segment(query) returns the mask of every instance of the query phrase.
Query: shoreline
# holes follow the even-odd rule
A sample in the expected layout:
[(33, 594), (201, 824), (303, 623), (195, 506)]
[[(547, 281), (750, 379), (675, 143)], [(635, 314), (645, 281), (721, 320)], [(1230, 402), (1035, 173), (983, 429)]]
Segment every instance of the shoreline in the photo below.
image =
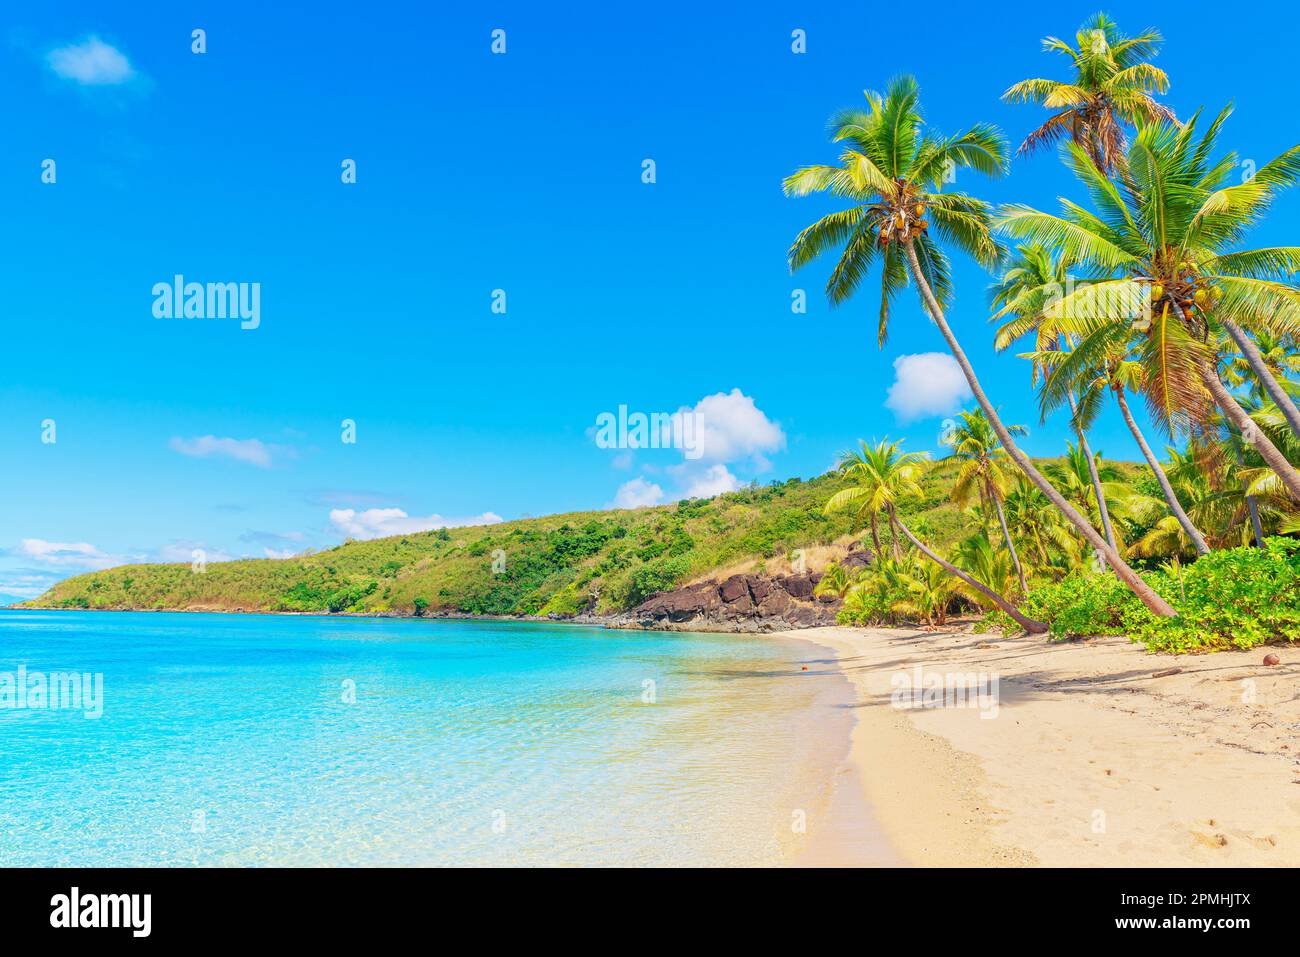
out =
[(726, 625), (714, 622), (697, 622), (666, 625), (644, 625), (632, 619), (627, 611), (609, 615), (585, 614), (566, 616), (500, 615), (455, 611), (439, 611), (420, 615), (391, 612), (362, 612), (296, 611), (195, 606), (160, 608), (82, 608), (16, 604), (0, 607), (0, 611), (39, 611), (89, 613), (196, 614), (212, 614), (283, 617), (351, 618), (358, 619), (430, 621), (478, 621), (590, 626), (633, 631), (747, 635), (768, 638), (780, 635), (798, 635), (814, 629), (791, 629), (773, 624), (771, 628), (745, 627), (741, 625), (753, 624), (756, 620), (742, 620)]
[[(1300, 724), (1300, 649), (1286, 647), (1173, 658), (1151, 655), (1122, 638), (1060, 643), (976, 635), (967, 630), (875, 629), (828, 627), (784, 634), (826, 648), (825, 665), (840, 670), (854, 685), (856, 719), (848, 762), (869, 812), (904, 863), (916, 866), (1300, 866), (1300, 749), (1293, 743)], [(895, 707), (890, 698), (898, 684), (920, 674), (997, 676), (995, 707)], [(1262, 665), (1265, 650), (1279, 654), (1281, 665)]]

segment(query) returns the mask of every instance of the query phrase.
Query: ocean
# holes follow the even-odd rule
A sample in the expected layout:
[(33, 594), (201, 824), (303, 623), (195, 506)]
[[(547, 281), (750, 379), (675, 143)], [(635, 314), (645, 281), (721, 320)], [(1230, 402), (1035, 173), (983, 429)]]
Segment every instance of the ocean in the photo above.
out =
[(300, 616), (5, 610), (0, 622), (0, 866), (767, 865), (792, 862), (829, 813), (834, 767), (843, 758), (852, 721), (847, 680), (819, 660), (816, 645), (768, 637), (631, 631), (545, 623)]

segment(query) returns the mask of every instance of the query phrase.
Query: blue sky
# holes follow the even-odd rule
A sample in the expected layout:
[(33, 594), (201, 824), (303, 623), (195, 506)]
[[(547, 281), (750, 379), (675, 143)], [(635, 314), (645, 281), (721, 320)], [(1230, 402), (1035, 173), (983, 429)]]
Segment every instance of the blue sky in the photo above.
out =
[[(940, 412), (904, 420), (885, 403), (899, 357), (943, 350), (943, 342), (910, 296), (900, 300), (888, 349), (876, 350), (872, 294), (832, 311), (821, 294), (828, 264), (789, 276), (783, 255), (795, 233), (834, 202), (783, 198), (779, 182), (798, 165), (833, 160), (824, 120), (903, 70), (919, 76), (929, 122), (942, 132), (992, 120), (1016, 143), (1044, 116), (1037, 108), (1003, 106), (998, 94), (1021, 77), (1063, 75), (1065, 61), (1038, 48), (1045, 33), (1070, 38), (1093, 5), (959, 5), (914, 21), (935, 43), (887, 42), (872, 5), (739, 4), (723, 7), (659, 3), (622, 12), (595, 5), (498, 4), (484, 14), (391, 4), (344, 5), (326, 17), (308, 5), (45, 4), (11, 13), (0, 68), (8, 106), (0, 172), (8, 361), (1, 379), (0, 594), (33, 594), (56, 578), (120, 560), (282, 554), (401, 528), (610, 506), (824, 471), (857, 437), (905, 436), (909, 447), (936, 451)], [(1250, 17), (1223, 17), (1218, 5), (1126, 3), (1107, 7), (1127, 32), (1158, 25), (1177, 113), (1237, 101), (1224, 143), (1261, 163), (1295, 142), (1289, 75), (1296, 30), (1279, 5), (1276, 29), (1258, 30), (1271, 5), (1252, 4)], [(1063, 450), (1065, 421), (1039, 424), (1023, 361), (992, 352), (983, 271), (959, 260), (952, 322), (1006, 417), (1034, 426), (1026, 446), (1037, 455)], [(689, 461), (677, 450), (602, 450), (592, 438), (597, 415), (619, 409), (672, 412), (706, 402), (709, 454)], [(179, 272), (191, 281), (260, 283), (260, 324), (154, 318), (152, 288)], [(1055, 196), (1074, 192), (1054, 155), (1019, 161), (1002, 182), (967, 176), (957, 185), (987, 198), (1055, 208)], [(1117, 414), (1098, 423), (1093, 445), (1114, 457), (1138, 456)], [(1298, 201), (1285, 196), (1258, 238), (1278, 241)], [(808, 290), (807, 314), (790, 312), (793, 289)], [(806, 30), (807, 53), (791, 53), (793, 29)], [(495, 28), (506, 30), (506, 54), (490, 53)], [(207, 53), (191, 52), (193, 29), (206, 30)], [(343, 160), (356, 160), (357, 183), (341, 183)], [(356, 421), (356, 443), (341, 442), (342, 420)], [(491, 312), (494, 289), (506, 291), (506, 314)], [(43, 160), (55, 159), (56, 183), (41, 182)], [(654, 159), (656, 182), (642, 183), (643, 159)], [(44, 420), (55, 420), (56, 442), (41, 442)]]

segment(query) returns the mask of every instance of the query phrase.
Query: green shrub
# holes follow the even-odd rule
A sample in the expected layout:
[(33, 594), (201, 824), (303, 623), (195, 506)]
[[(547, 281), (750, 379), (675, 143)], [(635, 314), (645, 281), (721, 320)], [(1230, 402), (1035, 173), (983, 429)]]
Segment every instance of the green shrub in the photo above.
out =
[[(1174, 653), (1255, 647), (1262, 644), (1300, 641), (1300, 541), (1278, 537), (1268, 539), (1264, 550), (1252, 546), (1215, 551), (1190, 564), (1142, 574), (1144, 579), (1180, 613), (1172, 619), (1154, 617), (1114, 575), (1097, 573), (1071, 577), (1055, 584), (1035, 588), (1020, 608), (1026, 615), (1048, 622), (1053, 638), (1123, 634), (1143, 643), (1149, 650)], [(1016, 626), (1000, 613), (985, 617), (985, 624), (1011, 631)]]
[(629, 602), (634, 606), (655, 593), (668, 590), (675, 586), (678, 581), (685, 576), (689, 568), (689, 563), (685, 555), (679, 555), (650, 562), (642, 565), (633, 571), (630, 578)]

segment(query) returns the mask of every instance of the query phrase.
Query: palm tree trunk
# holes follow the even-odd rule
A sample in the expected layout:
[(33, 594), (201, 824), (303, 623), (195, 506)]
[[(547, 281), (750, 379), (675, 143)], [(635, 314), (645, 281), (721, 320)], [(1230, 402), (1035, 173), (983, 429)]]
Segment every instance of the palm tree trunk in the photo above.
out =
[(875, 553), (872, 558), (873, 562), (879, 559), (881, 550), (880, 545), (877, 528), (877, 520), (876, 515), (873, 511), (870, 517), (870, 529)]
[(1245, 497), (1252, 525), (1256, 546), (1261, 549), (1265, 548), (1263, 531), (1256, 498), (1248, 492), (1249, 483), (1243, 480), (1243, 489), (1246, 493)]
[(1261, 384), (1282, 412), (1293, 433), (1300, 439), (1300, 410), (1266, 364), (1257, 346), (1247, 333), (1236, 324), (1228, 320), (1223, 320), (1224, 327), (1237, 345)]
[(893, 557), (896, 562), (901, 560), (901, 552), (899, 547), (895, 524), (895, 519), (891, 512), (889, 517), (891, 544)]
[[(1080, 443), (1080, 449), (1086, 458), (1092, 484), (1097, 501), (1103, 529), (1106, 539), (1112, 550), (1117, 550), (1116, 541), (1101, 481), (1094, 457), (1084, 430), (1076, 424), (1075, 431)], [(1077, 405), (1073, 391), (1068, 392), (1072, 416), (1077, 416)]]
[[(992, 590), (955, 566), (938, 556), (919, 540), (900, 519), (895, 519), (904, 536), (924, 555), (947, 571), (984, 595), (1000, 609), (1010, 616), (1029, 634), (1044, 634), (1050, 629), (1047, 624), (1024, 616), (1012, 604)], [(890, 510), (892, 516), (892, 506)]]
[(997, 513), (1005, 540), (1016, 571), (1023, 595), (1027, 596), (1029, 592), (1027, 583), (1017, 551), (1011, 537), (1002, 504), (995, 490), (991, 490), (991, 494)]
[(1186, 513), (1178, 499), (1166, 474), (1157, 458), (1152, 451), (1129, 408), (1122, 386), (1115, 385), (1114, 391), (1124, 419), (1155, 476), (1171, 511), (1184, 531), (1189, 537), (1200, 555), (1208, 554), (1210, 550), (1204, 538)]
[(1264, 432), (1250, 417), (1223, 384), (1209, 362), (1201, 361), (1200, 368), (1202, 379), (1213, 397), (1228, 419), (1238, 430), (1246, 442), (1253, 446), (1271, 470), (1277, 474), (1293, 498), (1300, 502), (1300, 474), (1270, 440)]
[(1118, 578), (1125, 583), (1152, 613), (1164, 617), (1177, 617), (1176, 611), (1127, 565), (1118, 553), (1036, 468), (1016, 444), (985, 394), (966, 355), (947, 323), (942, 310), (922, 272), (913, 243), (909, 241), (906, 248), (911, 272), (927, 308), (958, 363), (977, 401), (988, 418), (1004, 448), (1026, 475), (1080, 532), (1094, 548), (1100, 550)]

